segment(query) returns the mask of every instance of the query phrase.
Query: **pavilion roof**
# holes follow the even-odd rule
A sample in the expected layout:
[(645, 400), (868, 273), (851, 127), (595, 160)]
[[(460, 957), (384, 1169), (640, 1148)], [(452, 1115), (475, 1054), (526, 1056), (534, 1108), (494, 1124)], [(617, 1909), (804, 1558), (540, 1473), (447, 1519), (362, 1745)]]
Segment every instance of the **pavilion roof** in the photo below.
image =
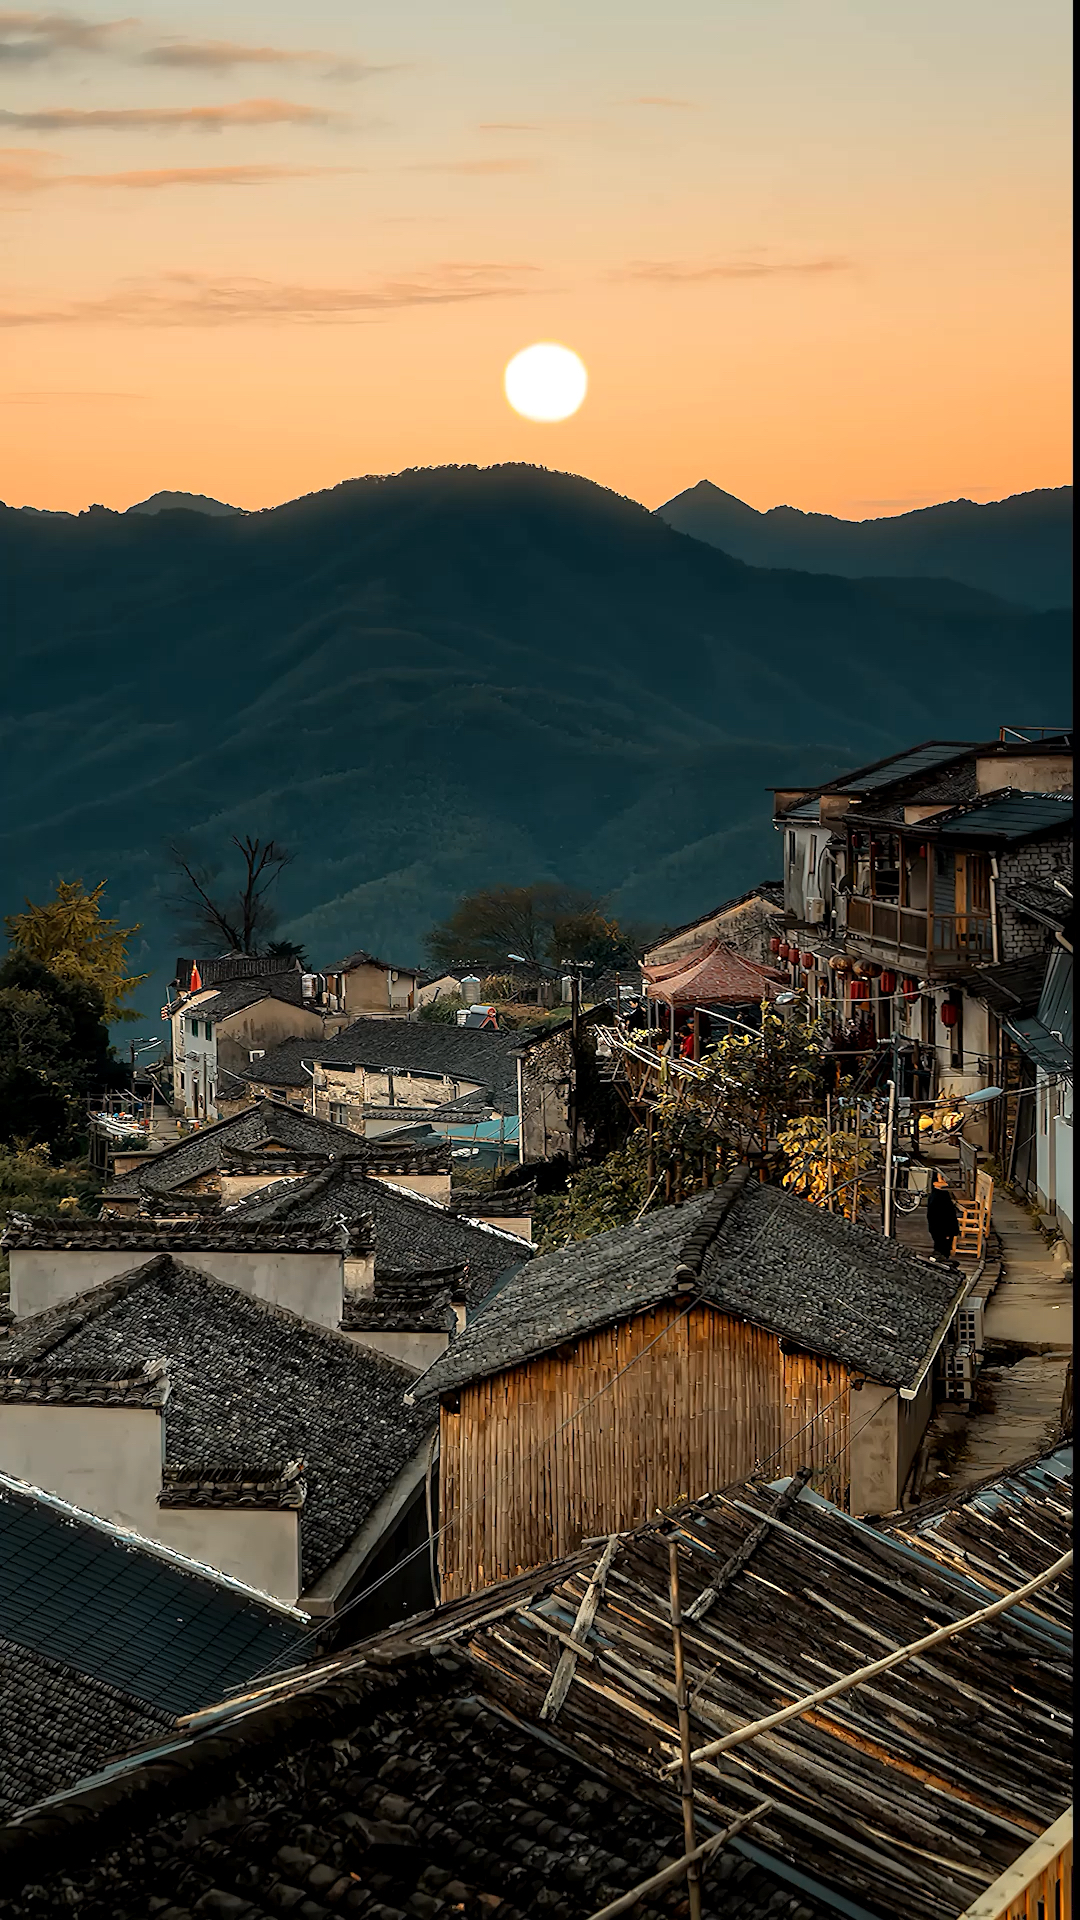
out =
[(648, 997), (665, 1001), (671, 1006), (759, 1004), (763, 999), (772, 998), (785, 983), (784, 978), (777, 970), (751, 960), (718, 940), (712, 940), (677, 961), (642, 969)]

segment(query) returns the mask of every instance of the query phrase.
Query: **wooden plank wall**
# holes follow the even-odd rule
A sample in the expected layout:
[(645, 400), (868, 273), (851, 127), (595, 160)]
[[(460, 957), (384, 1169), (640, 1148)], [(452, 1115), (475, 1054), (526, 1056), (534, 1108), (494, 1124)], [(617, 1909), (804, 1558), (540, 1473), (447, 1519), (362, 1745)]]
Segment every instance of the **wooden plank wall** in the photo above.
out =
[[(663, 1509), (745, 1478), (766, 1461), (769, 1477), (780, 1477), (807, 1463), (820, 1471), (814, 1487), (843, 1506), (848, 1492), (849, 1375), (845, 1367), (807, 1355), (782, 1353), (776, 1336), (698, 1304), (686, 1314), (668, 1304), (463, 1389), (456, 1410), (442, 1409), (440, 1473), (442, 1515), (449, 1524), (440, 1544), (442, 1598), (454, 1598), (574, 1550), (583, 1538), (631, 1528)], [(634, 1360), (635, 1364), (574, 1421), (563, 1425)]]

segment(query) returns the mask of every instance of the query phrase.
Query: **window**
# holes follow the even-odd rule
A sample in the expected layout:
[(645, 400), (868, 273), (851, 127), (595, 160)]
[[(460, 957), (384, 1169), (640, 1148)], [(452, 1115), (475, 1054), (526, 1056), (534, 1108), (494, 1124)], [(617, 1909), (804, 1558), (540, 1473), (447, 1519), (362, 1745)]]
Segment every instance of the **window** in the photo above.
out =
[(796, 836), (794, 831), (789, 831), (787, 837), (787, 854), (789, 867), (793, 869), (796, 863)]
[(191, 1018), (190, 1025), (191, 1038), (195, 1039), (199, 1039), (199, 1024), (197, 1020)]

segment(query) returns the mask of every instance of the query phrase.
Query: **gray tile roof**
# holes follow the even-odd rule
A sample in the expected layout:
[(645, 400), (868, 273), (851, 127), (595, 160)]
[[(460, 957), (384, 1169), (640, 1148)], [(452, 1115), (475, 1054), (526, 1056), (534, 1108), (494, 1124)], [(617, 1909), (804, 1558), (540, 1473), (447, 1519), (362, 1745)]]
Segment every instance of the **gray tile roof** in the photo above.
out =
[(346, 1303), (341, 1325), (349, 1331), (439, 1331), (452, 1334), (458, 1324), (452, 1301), (463, 1285), (463, 1272), (460, 1267), (435, 1271), (376, 1271), (374, 1293), (370, 1296), (353, 1298)]
[(1072, 912), (1072, 899), (1071, 895), (1072, 873), (1071, 868), (1063, 870), (1060, 877), (1069, 887), (1068, 893), (1051, 882), (1030, 882), (1012, 881), (998, 890), (999, 900), (1054, 930), (1064, 930)]
[(310, 1036), (289, 1038), (265, 1050), (262, 1057), (251, 1061), (246, 1068), (229, 1069), (230, 1079), (244, 1085), (252, 1083), (274, 1086), (302, 1088), (311, 1091), (311, 1075), (300, 1063), (304, 1060), (311, 1062), (317, 1052), (325, 1043)]
[(320, 1119), (268, 1098), (228, 1118), (193, 1132), (116, 1178), (105, 1191), (103, 1198), (139, 1198), (142, 1194), (165, 1193), (221, 1166), (224, 1150), (256, 1151), (273, 1146), (300, 1154), (311, 1153), (332, 1157), (350, 1155), (363, 1157), (373, 1143), (348, 1129)]
[(342, 973), (366, 965), (373, 966), (387, 972), (395, 972), (413, 977), (418, 971), (414, 966), (405, 966), (387, 962), (376, 957), (364, 950), (356, 950), (344, 959), (322, 969), (324, 973)]
[(520, 1238), (484, 1225), (428, 1197), (412, 1193), (387, 1180), (367, 1177), (355, 1163), (343, 1162), (309, 1178), (256, 1191), (226, 1209), (229, 1220), (310, 1220), (336, 1224), (342, 1215), (349, 1221), (368, 1216), (373, 1220), (377, 1267), (398, 1270), (417, 1263), (428, 1271), (456, 1264), (465, 1267), (466, 1298), (473, 1306), (484, 1299), (498, 1279), (531, 1259), (531, 1250)]
[(0, 1745), (0, 1813), (10, 1816), (96, 1772), (109, 1759), (144, 1747), (174, 1730), (175, 1716), (157, 1710), (116, 1687), (0, 1635), (0, 1712), (4, 1729)]
[(62, 1369), (66, 1372), (138, 1366), (162, 1356), (168, 1363), (171, 1389), (165, 1412), (166, 1462), (175, 1467), (266, 1468), (303, 1460), (307, 1495), (301, 1518), (303, 1579), (307, 1587), (337, 1559), (428, 1432), (431, 1419), (403, 1409), (403, 1395), (415, 1371), (229, 1287), (165, 1255), (18, 1325), (3, 1345), (3, 1364), (9, 1372)]
[(376, 1071), (384, 1068), (471, 1082), (488, 1093), (496, 1106), (505, 1113), (517, 1113), (516, 1055), (523, 1045), (521, 1035), (512, 1032), (475, 1030), (431, 1021), (362, 1019), (318, 1047), (318, 1060), (325, 1065), (364, 1066)]
[(305, 1618), (167, 1549), (156, 1546), (5, 1474), (0, 1476), (0, 1808), (22, 1806), (74, 1781), (123, 1749), (146, 1742), (171, 1723), (171, 1717), (206, 1704), (245, 1682), (292, 1648), (305, 1630)]
[[(236, 1221), (218, 1208), (179, 1223), (163, 1224), (158, 1218), (139, 1216), (79, 1221), (60, 1218), (12, 1216), (0, 1240), (0, 1249), (38, 1249), (60, 1251), (121, 1250), (132, 1253), (172, 1252), (179, 1255), (205, 1250), (251, 1252), (338, 1251), (341, 1237), (330, 1224), (320, 1227), (317, 1222), (269, 1221)], [(357, 1235), (352, 1236), (353, 1251), (357, 1251)]]
[[(282, 1690), (282, 1708), (259, 1706), (247, 1721), (179, 1734), (160, 1757), (140, 1755), (109, 1780), (83, 1783), (77, 1796), (38, 1810), (23, 1827), (0, 1837), (10, 1920), (66, 1911), (69, 1885), (95, 1916), (145, 1916), (151, 1886), (171, 1920), (194, 1913), (251, 1919), (281, 1912), (413, 1917), (550, 1915), (552, 1920), (582, 1920), (680, 1854), (683, 1834), (677, 1800), (628, 1786), (476, 1694), (476, 1675), (466, 1655), (451, 1659), (407, 1653), (395, 1662), (330, 1668), (317, 1686), (307, 1676)], [(828, 1907), (745, 1854), (729, 1850), (704, 1879), (704, 1920), (826, 1920)], [(646, 1909), (650, 1920), (686, 1914), (684, 1885), (656, 1894)], [(98, 1817), (109, 1800), (119, 1802), (114, 1817)]]
[[(600, 1543), (417, 1617), (320, 1665), (203, 1714), (166, 1753), (141, 1756), (0, 1834), (14, 1920), (58, 1910), (70, 1875), (95, 1911), (134, 1913), (149, 1880), (175, 1913), (239, 1914), (233, 1889), (259, 1913), (299, 1909), (305, 1883), (318, 1904), (432, 1917), (444, 1909), (582, 1920), (682, 1851), (676, 1782), (658, 1766), (679, 1753), (670, 1616), (670, 1547), (679, 1567), (694, 1744), (758, 1718), (999, 1597), (1011, 1574), (999, 1550), (977, 1561), (994, 1528), (996, 1488), (979, 1490), (984, 1515), (974, 1543), (869, 1527), (813, 1493), (796, 1478), (723, 1489), (614, 1539), (585, 1643), (554, 1724), (539, 1719), (554, 1667), (599, 1565)], [(1072, 1802), (1071, 1574), (1010, 1614), (850, 1693), (834, 1713), (796, 1718), (714, 1767), (695, 1769), (699, 1820), (710, 1833), (764, 1800), (762, 1817), (718, 1856), (702, 1881), (705, 1920), (818, 1920), (823, 1913), (953, 1920)], [(1048, 1568), (1071, 1530), (1071, 1477), (1047, 1471), (1048, 1488), (1014, 1501), (1015, 1474), (1003, 1481), (1000, 1535), (1025, 1573)], [(649, 1913), (686, 1913), (685, 1884), (654, 1897)]]
[(208, 1019), (214, 1024), (269, 997), (299, 1007), (303, 1006), (302, 979), (299, 974), (290, 972), (263, 978), (224, 980), (213, 988), (212, 994), (208, 998), (205, 991), (197, 992), (193, 1002), (181, 1009), (197, 1020)]
[(543, 1256), (503, 1286), (416, 1385), (410, 1397), (419, 1402), (494, 1373), (689, 1290), (720, 1310), (784, 1336), (803, 1351), (824, 1354), (891, 1386), (910, 1385), (931, 1353), (960, 1285), (956, 1273), (923, 1261), (869, 1228), (847, 1222), (777, 1188), (745, 1184), (741, 1173), (721, 1189), (649, 1215), (637, 1226), (612, 1231)]

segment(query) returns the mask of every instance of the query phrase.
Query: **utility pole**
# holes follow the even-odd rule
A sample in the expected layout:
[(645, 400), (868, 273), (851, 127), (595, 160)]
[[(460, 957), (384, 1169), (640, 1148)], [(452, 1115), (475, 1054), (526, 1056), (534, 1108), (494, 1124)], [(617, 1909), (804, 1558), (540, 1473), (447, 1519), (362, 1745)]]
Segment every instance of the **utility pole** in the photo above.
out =
[(570, 1086), (568, 1104), (569, 1165), (572, 1172), (577, 1169), (578, 1151), (579, 1101), (578, 1096), (580, 1013), (580, 979), (575, 975), (571, 980)]
[(893, 1191), (893, 1160), (896, 1112), (896, 1082), (891, 1078), (888, 1082), (889, 1099), (886, 1129), (884, 1194), (883, 1211), (883, 1233), (886, 1238), (892, 1237)]

